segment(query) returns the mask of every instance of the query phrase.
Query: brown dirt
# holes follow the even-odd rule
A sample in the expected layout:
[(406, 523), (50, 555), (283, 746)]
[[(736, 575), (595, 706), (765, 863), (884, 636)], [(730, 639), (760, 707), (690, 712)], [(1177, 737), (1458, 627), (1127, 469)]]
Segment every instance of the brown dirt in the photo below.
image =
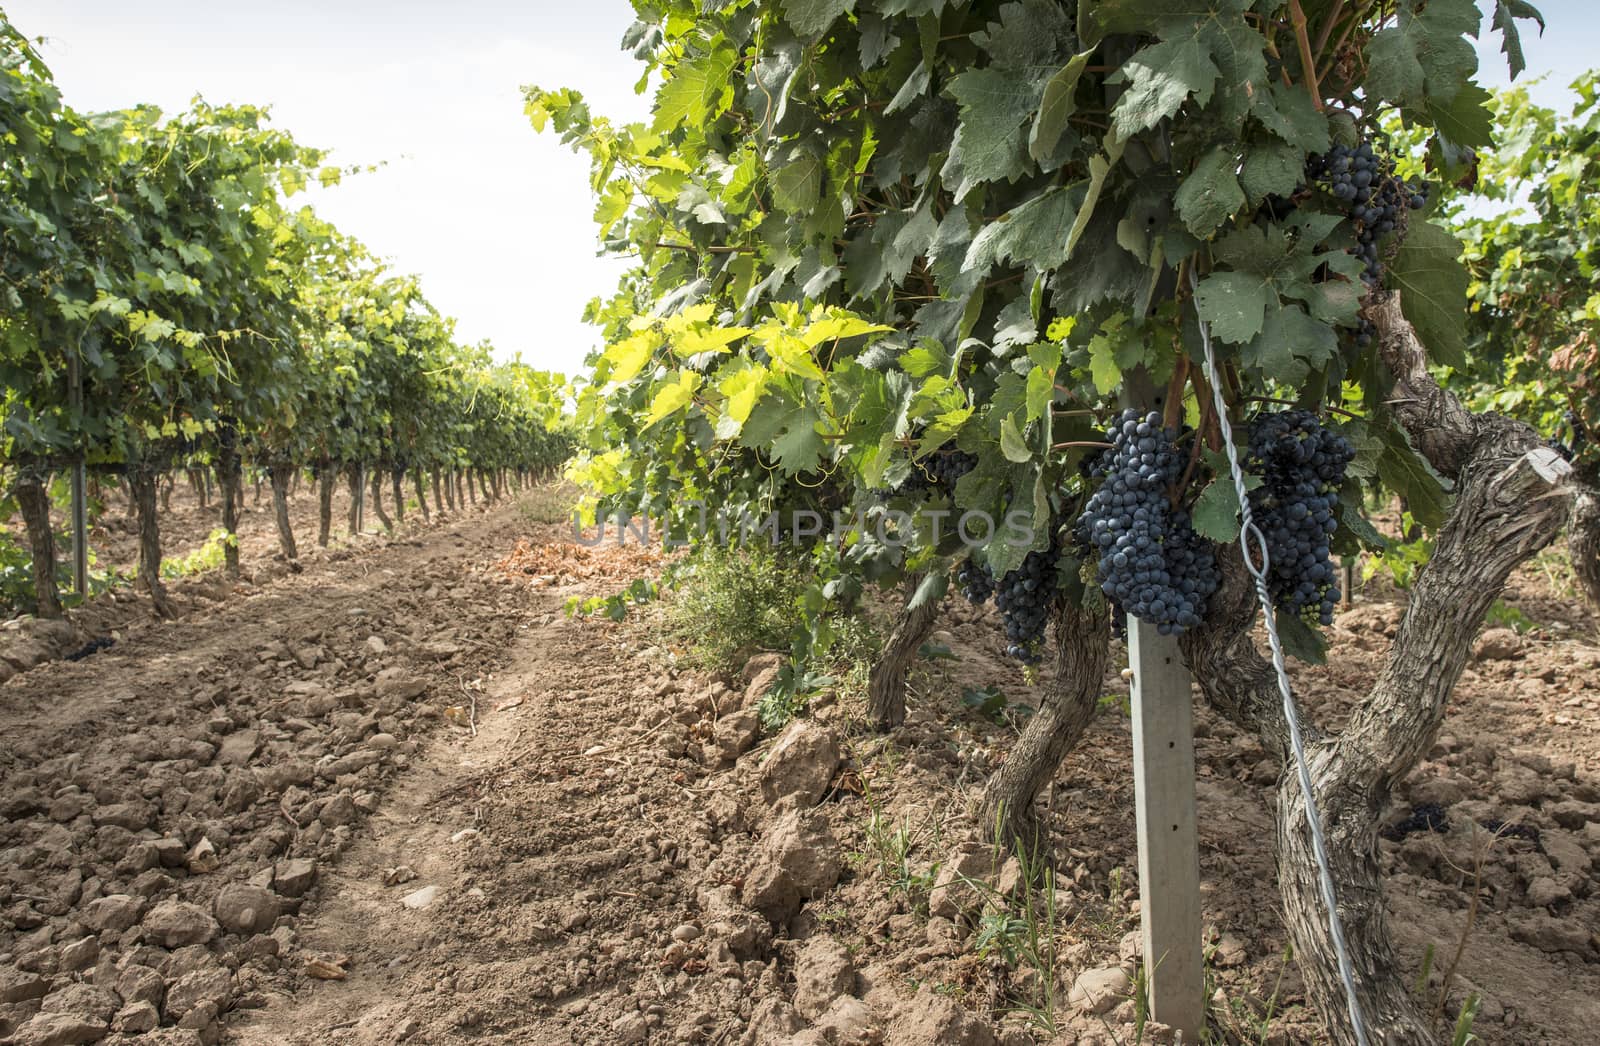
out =
[[(0, 999), (46, 992), (46, 1009), (92, 1009), (82, 985), (117, 986), (120, 965), (151, 966), (180, 1011), (212, 972), (229, 1040), (245, 1044), (739, 1042), (990, 1042), (1136, 1042), (1131, 1001), (1096, 1016), (1074, 1012), (1066, 991), (1080, 971), (1129, 962), (1137, 892), (1126, 684), (1108, 674), (1104, 707), (1047, 796), (1058, 880), (1055, 1038), (1010, 1006), (1042, 995), (1043, 976), (981, 957), (974, 912), (930, 915), (928, 886), (973, 830), (965, 803), (1015, 738), (1014, 710), (998, 723), (963, 706), (962, 691), (997, 684), (1015, 705), (1032, 691), (988, 613), (947, 604), (940, 637), (959, 659), (926, 661), (913, 676), (908, 724), (888, 739), (862, 731), (853, 697), (815, 703), (806, 731), (836, 731), (845, 757), (813, 819), (834, 837), (843, 874), (767, 941), (766, 923), (729, 900), (747, 891), (785, 820), (763, 797), (761, 764), (774, 739), (735, 759), (749, 694), (683, 670), (646, 613), (617, 624), (562, 615), (567, 597), (611, 594), (646, 566), (610, 549), (581, 556), (559, 547), (566, 534), (509, 507), (273, 578), (173, 624), (140, 623), (115, 648), (80, 663), (45, 664), (0, 687)], [(1403, 971), (1415, 979), (1433, 948), (1432, 995), (1463, 933), (1478, 851), (1482, 900), (1446, 1008), (1447, 1024), (1467, 989), (1486, 997), (1474, 1031), (1489, 1044), (1584, 1043), (1600, 1020), (1600, 897), (1594, 886), (1600, 851), (1600, 657), (1592, 618), (1560, 585), (1559, 564), (1520, 573), (1507, 600), (1536, 629), (1486, 644), (1455, 694), (1443, 734), (1390, 815), (1395, 821), (1423, 801), (1444, 805), (1451, 828), (1380, 843)], [(1201, 709), (1196, 726), (1202, 878), (1218, 1031), (1230, 1041), (1318, 1042), (1277, 917), (1267, 805), (1278, 770), (1253, 741)], [(210, 911), (223, 885), (254, 880), (279, 893), (289, 857), (316, 860), (316, 884), (264, 933), (218, 931), (204, 947), (162, 947), (150, 914), (122, 929), (96, 896), (133, 894), (143, 910), (175, 897)], [(1296, 690), (1310, 716), (1336, 726), (1378, 671), (1404, 595), (1375, 580), (1337, 623), (1329, 666), (1295, 668)], [(857, 975), (838, 983), (864, 1000), (814, 1022), (818, 957), (829, 937), (842, 944)], [(191, 870), (169, 849), (134, 859), (159, 838), (216, 845), (220, 867)], [(124, 1037), (128, 1043), (208, 1041), (218, 1033), (201, 1003), (194, 1029)], [(0, 1001), (0, 1042), (41, 1003)], [(1537, 830), (1538, 838), (1491, 838), (1474, 824), (1498, 819)], [(885, 858), (900, 827), (909, 843), (903, 869)], [(437, 886), (432, 904), (413, 910), (402, 900)], [(754, 692), (770, 678), (771, 660), (756, 659)]]

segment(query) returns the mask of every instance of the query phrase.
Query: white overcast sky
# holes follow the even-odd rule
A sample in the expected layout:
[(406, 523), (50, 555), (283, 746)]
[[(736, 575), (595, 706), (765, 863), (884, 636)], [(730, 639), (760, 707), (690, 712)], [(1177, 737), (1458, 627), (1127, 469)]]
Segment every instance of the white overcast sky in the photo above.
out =
[[(174, 111), (198, 93), (213, 103), (244, 102), (271, 106), (274, 120), (305, 144), (329, 149), (336, 164), (387, 164), (316, 197), (318, 211), (405, 272), (418, 273), (430, 301), (458, 321), (458, 335), (467, 342), (490, 338), (502, 359), (517, 353), (533, 365), (576, 373), (596, 336), (580, 319), (585, 302), (613, 288), (622, 266), (597, 257), (586, 161), (569, 153), (551, 135), (535, 135), (521, 112), (520, 84), (581, 89), (596, 111), (626, 121), (646, 118), (649, 100), (632, 92), (641, 67), (617, 45), (633, 14), (627, 0), (457, 0), (453, 3), (412, 0), (279, 0), (271, 5), (224, 0), (0, 0), (21, 32), (49, 38), (43, 49), (69, 104), (89, 111), (149, 102)], [(1534, 92), (1544, 104), (1565, 104), (1565, 85), (1600, 56), (1600, 19), (1591, 0), (1542, 0), (1550, 31), (1524, 34), (1530, 76), (1551, 74)], [(1484, 35), (1484, 81), (1494, 87), (1506, 81), (1497, 36)]]

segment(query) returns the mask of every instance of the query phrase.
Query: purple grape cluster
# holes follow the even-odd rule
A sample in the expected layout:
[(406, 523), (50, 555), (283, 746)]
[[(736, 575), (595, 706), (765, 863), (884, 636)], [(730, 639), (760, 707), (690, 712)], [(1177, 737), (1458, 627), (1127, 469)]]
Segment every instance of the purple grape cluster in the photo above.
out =
[(1159, 414), (1126, 410), (1106, 432), (1112, 447), (1103, 454), (1096, 468), (1104, 477), (1079, 520), (1078, 533), (1099, 555), (1098, 574), (1102, 590), (1123, 612), (1155, 626), (1162, 635), (1177, 635), (1200, 624), (1218, 581), (1212, 547), (1194, 532), (1188, 514), (1172, 504), (1168, 494), (1179, 481), (1186, 463), (1174, 446), (1174, 433), (1164, 428)]
[(1263, 480), (1249, 495), (1253, 516), (1265, 539), (1271, 564), (1267, 585), (1277, 608), (1329, 626), (1341, 595), (1328, 544), (1338, 525), (1339, 490), (1354, 452), (1347, 439), (1324, 427), (1313, 412), (1294, 410), (1259, 415), (1250, 424), (1246, 468)]
[(1306, 164), (1306, 180), (1345, 203), (1357, 237), (1356, 255), (1364, 264), (1363, 280), (1372, 287), (1380, 284), (1383, 271), (1378, 252), (1379, 241), (1399, 227), (1404, 211), (1425, 208), (1428, 198), (1428, 188), (1424, 182), (1413, 185), (1395, 177), (1393, 163), (1375, 152), (1370, 141), (1364, 139), (1358, 146), (1336, 145), (1327, 153), (1311, 157)]

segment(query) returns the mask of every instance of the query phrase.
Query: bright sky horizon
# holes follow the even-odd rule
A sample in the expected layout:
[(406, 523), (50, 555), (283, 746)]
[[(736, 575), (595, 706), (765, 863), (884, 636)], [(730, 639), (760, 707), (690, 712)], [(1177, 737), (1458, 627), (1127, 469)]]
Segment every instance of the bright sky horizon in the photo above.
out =
[[(586, 301), (613, 290), (625, 263), (598, 256), (586, 158), (573, 155), (551, 134), (536, 135), (522, 113), (521, 84), (578, 88), (596, 111), (624, 123), (647, 118), (650, 100), (633, 92), (643, 67), (617, 43), (634, 16), (628, 0), (592, 0), (582, 5), (464, 0), (448, 7), (411, 0), (281, 0), (267, 17), (255, 5), (127, 0), (0, 0), (15, 25), (30, 37), (47, 37), (42, 50), (69, 105), (90, 112), (147, 103), (178, 112), (197, 94), (212, 103), (247, 103), (271, 107), (273, 120), (303, 144), (329, 150), (334, 165), (383, 165), (308, 196), (320, 214), (388, 260), (397, 272), (418, 274), (428, 300), (457, 321), (457, 334), (465, 343), (490, 339), (500, 360), (519, 355), (529, 365), (576, 374), (599, 335), (580, 319)], [(1545, 75), (1530, 91), (1541, 104), (1565, 107), (1572, 97), (1567, 87), (1600, 53), (1600, 10), (1581, 0), (1543, 0), (1548, 32), (1523, 23), (1528, 69), (1518, 83)], [(1498, 37), (1485, 27), (1479, 45), (1484, 85), (1502, 87), (1508, 80)]]

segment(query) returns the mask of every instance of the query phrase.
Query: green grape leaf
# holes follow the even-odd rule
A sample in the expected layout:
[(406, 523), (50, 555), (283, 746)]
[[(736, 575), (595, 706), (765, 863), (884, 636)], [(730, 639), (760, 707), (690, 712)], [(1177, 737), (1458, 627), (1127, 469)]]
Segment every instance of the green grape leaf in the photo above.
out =
[(1041, 162), (1053, 152), (1069, 119), (1076, 110), (1075, 91), (1092, 51), (1086, 51), (1076, 55), (1050, 78), (1046, 84), (1039, 108), (1030, 131), (1028, 143), (1029, 154), (1036, 161)]
[(1282, 304), (1274, 309), (1269, 309), (1261, 333), (1241, 349), (1240, 359), (1245, 366), (1260, 370), (1266, 378), (1289, 385), (1298, 385), (1314, 370), (1320, 369), (1338, 351), (1337, 337), (1329, 326), (1314, 319), (1297, 304)]
[(1303, 179), (1304, 155), (1299, 148), (1280, 141), (1271, 140), (1252, 144), (1247, 151), (1240, 172), (1240, 184), (1251, 204), (1258, 205), (1269, 195), (1287, 196), (1293, 193)]
[(813, 41), (822, 36), (839, 17), (853, 9), (856, 0), (785, 0), (782, 5), (785, 18), (800, 37)]
[(816, 466), (823, 448), (823, 441), (817, 430), (818, 423), (822, 421), (822, 416), (815, 406), (808, 403), (793, 410), (784, 420), (781, 432), (772, 444), (772, 451), (785, 472), (791, 475), (812, 471)]
[(1481, 15), (1474, 0), (1399, 0), (1393, 25), (1378, 32), (1367, 45), (1365, 90), (1368, 97), (1392, 101), (1404, 106), (1422, 105), (1429, 97), (1448, 103), (1477, 69), (1477, 53), (1467, 37), (1476, 37)]
[(1111, 111), (1113, 130), (1117, 137), (1126, 140), (1175, 114), (1192, 94), (1202, 107), (1209, 102), (1217, 79), (1221, 74), (1207, 49), (1196, 36), (1162, 41), (1137, 51), (1118, 71), (1115, 78), (1126, 81), (1129, 85)]
[(1036, 365), (1029, 373), (1027, 380), (1027, 419), (1030, 423), (1043, 417), (1053, 401), (1055, 369)]
[(1071, 231), (1089, 188), (1087, 181), (1068, 186), (1051, 186), (983, 227), (968, 247), (963, 266), (965, 270), (986, 272), (997, 262), (1013, 259), (1030, 263), (1042, 270), (1052, 269), (1065, 262), (1071, 241)]
[(1041, 90), (1037, 84), (1012, 72), (992, 67), (964, 71), (951, 80), (949, 90), (960, 106), (960, 120), (949, 163), (959, 165), (961, 180), (955, 196), (958, 201), (974, 186), (982, 182), (1008, 179), (1021, 172), (1023, 164), (1023, 125), (1034, 110)]
[(657, 107), (652, 129), (657, 133), (667, 133), (681, 126), (702, 124), (723, 106), (722, 100), (729, 91), (728, 79), (738, 57), (732, 48), (723, 46), (703, 56), (680, 63), (674, 71), (672, 78), (663, 84), (657, 95)]
[(930, 604), (937, 605), (949, 590), (949, 565), (942, 562), (929, 570), (918, 585), (907, 605), (907, 610), (915, 610)]
[(1235, 172), (1236, 158), (1231, 147), (1218, 146), (1206, 154), (1184, 180), (1175, 197), (1176, 210), (1189, 231), (1202, 239), (1208, 238), (1246, 203), (1245, 195)]
[(1261, 332), (1267, 308), (1275, 303), (1276, 295), (1260, 276), (1243, 272), (1214, 272), (1200, 282), (1194, 295), (1200, 317), (1209, 324), (1213, 336), (1225, 342), (1236, 344), (1248, 342)]
[(1536, 21), (1542, 34), (1546, 27), (1543, 16), (1533, 5), (1521, 0), (1496, 0), (1492, 18), (1492, 26), (1502, 34), (1502, 52), (1506, 55), (1511, 79), (1515, 80), (1527, 67), (1522, 47), (1519, 28), (1516, 24), (1517, 19), (1530, 19)]
[(1327, 152), (1331, 144), (1329, 121), (1326, 113), (1317, 109), (1308, 92), (1298, 85), (1291, 86), (1274, 81), (1266, 91), (1255, 94), (1251, 111), (1267, 130), (1302, 154)]
[(1007, 415), (1002, 421), (1000, 431), (1000, 444), (1002, 452), (1006, 459), (1015, 463), (1025, 463), (1032, 459), (1032, 454), (1020, 432), (1014, 415)]
[(1318, 665), (1326, 664), (1328, 644), (1320, 630), (1309, 624), (1296, 614), (1280, 611), (1275, 613), (1275, 621), (1284, 652), (1308, 664)]
[(797, 213), (807, 213), (815, 208), (820, 198), (824, 160), (803, 149), (797, 148), (791, 154), (788, 162), (771, 174), (770, 183), (772, 187), (774, 203), (782, 210)]
[[(1240, 505), (1226, 455), (1219, 452), (1203, 451), (1205, 458), (1215, 477), (1207, 486), (1196, 501), (1191, 513), (1192, 524), (1197, 534), (1219, 543), (1230, 543), (1238, 540), (1240, 529)], [(1262, 478), (1246, 472), (1244, 478), (1247, 492), (1261, 486)]]
[(1404, 431), (1387, 424), (1376, 431), (1384, 446), (1384, 452), (1378, 461), (1378, 475), (1383, 485), (1406, 499), (1413, 517), (1431, 530), (1442, 526), (1447, 514), (1449, 498), (1445, 481), (1415, 448)]
[(1414, 221), (1388, 269), (1391, 281), (1400, 292), (1402, 311), (1416, 331), (1432, 362), (1454, 367), (1463, 366), (1466, 361), (1467, 295), (1469, 276), (1461, 260), (1461, 243), (1453, 236), (1432, 222)]
[(1488, 91), (1476, 84), (1465, 84), (1445, 105), (1430, 95), (1422, 107), (1426, 122), (1431, 123), (1456, 147), (1485, 147), (1494, 143), (1493, 114), (1490, 107), (1493, 100)]

